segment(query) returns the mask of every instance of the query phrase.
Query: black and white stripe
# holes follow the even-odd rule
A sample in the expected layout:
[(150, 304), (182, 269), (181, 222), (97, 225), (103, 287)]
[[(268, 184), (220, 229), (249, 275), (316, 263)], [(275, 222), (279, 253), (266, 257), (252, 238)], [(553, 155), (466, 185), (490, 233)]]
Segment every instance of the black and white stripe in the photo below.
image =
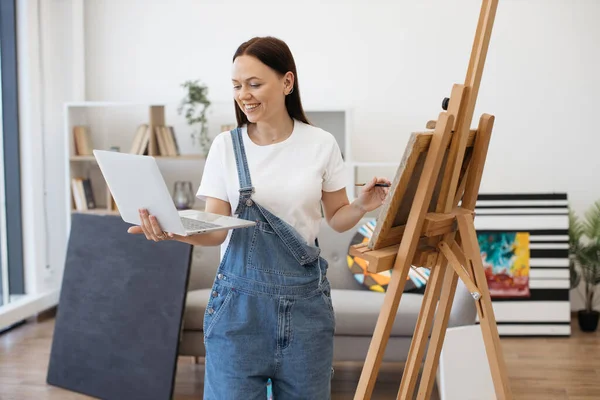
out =
[(493, 299), (493, 305), (500, 335), (571, 335), (570, 322), (571, 314), (569, 294), (570, 290), (568, 250), (568, 206), (567, 195), (562, 193), (534, 193), (530, 194), (480, 194), (476, 204), (475, 227), (478, 233), (511, 231), (530, 232), (530, 286), (531, 298), (513, 298)]

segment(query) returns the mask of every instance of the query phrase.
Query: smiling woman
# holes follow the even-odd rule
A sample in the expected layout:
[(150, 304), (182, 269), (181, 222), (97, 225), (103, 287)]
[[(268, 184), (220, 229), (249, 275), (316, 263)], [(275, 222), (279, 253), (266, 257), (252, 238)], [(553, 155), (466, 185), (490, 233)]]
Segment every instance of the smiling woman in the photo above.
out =
[[(232, 91), (238, 128), (216, 135), (207, 157), (197, 197), (206, 201), (206, 211), (235, 216), (257, 222), (252, 228), (233, 230), (211, 241), (212, 245), (221, 244), (221, 262), (215, 277), (203, 322), (205, 357), (204, 398), (209, 399), (239, 398), (264, 399), (269, 381), (275, 398), (306, 398), (318, 400), (330, 398), (335, 320), (327, 271), (328, 263), (321, 257), (317, 239), (323, 216), (335, 231), (342, 232), (354, 227), (365, 214), (381, 206), (389, 189), (375, 184), (392, 184), (388, 179), (375, 178), (363, 187), (361, 194), (351, 204), (347, 197), (345, 168), (340, 149), (334, 136), (329, 132), (309, 124), (302, 106), (295, 62), (287, 43), (272, 37), (260, 37), (241, 43), (232, 60)], [(209, 242), (205, 234), (183, 239), (195, 245), (205, 245)], [(151, 220), (156, 232), (161, 231), (158, 221)]]

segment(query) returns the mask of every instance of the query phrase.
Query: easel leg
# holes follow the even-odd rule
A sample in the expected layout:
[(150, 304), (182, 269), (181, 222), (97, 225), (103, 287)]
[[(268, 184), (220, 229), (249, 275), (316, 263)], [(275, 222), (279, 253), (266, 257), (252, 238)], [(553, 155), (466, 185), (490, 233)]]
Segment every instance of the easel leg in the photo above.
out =
[(429, 346), (423, 368), (417, 399), (424, 400), (429, 400), (431, 396), (439, 361), (439, 357), (444, 339), (457, 284), (458, 277), (452, 268), (446, 268), (442, 289), (432, 331), (429, 342)]
[(512, 395), (509, 384), (506, 366), (497, 327), (488, 286), (481, 257), (472, 215), (463, 215), (457, 216), (459, 231), (463, 240), (463, 246), (466, 260), (473, 272), (473, 276), (475, 283), (480, 290), (482, 298), (479, 301), (481, 305), (478, 309), (479, 318), (493, 382), (498, 400), (505, 400), (512, 399)]
[(433, 260), (432, 265), (428, 265), (431, 269), (431, 275), (427, 284), (417, 323), (408, 354), (398, 393), (398, 399), (413, 399), (419, 369), (421, 365), (433, 319), (442, 287), (442, 282), (446, 268), (446, 261), (439, 255), (433, 255)]
[(410, 267), (410, 262), (405, 260), (402, 267), (392, 273), (392, 277), (385, 295), (384, 302), (381, 309), (360, 378), (358, 384), (354, 399), (357, 400), (363, 400), (370, 399), (376, 382), (380, 366), (399, 305)]
[(405, 366), (400, 387), (397, 399), (412, 399), (413, 397), (419, 371), (427, 343), (429, 334), (439, 297), (442, 285), (444, 273), (447, 266), (447, 262), (444, 257), (439, 254), (432, 254), (432, 262), (428, 266), (431, 270), (431, 275), (427, 284), (421, 308), (411, 343), (411, 346)]

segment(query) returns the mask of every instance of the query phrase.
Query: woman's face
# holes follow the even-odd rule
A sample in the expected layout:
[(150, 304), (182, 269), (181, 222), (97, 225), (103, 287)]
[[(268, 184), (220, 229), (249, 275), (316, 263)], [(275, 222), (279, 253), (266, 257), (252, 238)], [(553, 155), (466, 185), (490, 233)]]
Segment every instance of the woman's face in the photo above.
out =
[(232, 79), (234, 98), (240, 108), (246, 115), (250, 123), (255, 123), (261, 121), (267, 121), (277, 117), (280, 113), (287, 112), (285, 106), (285, 95), (290, 92), (293, 85), (293, 74), (289, 72), (283, 76), (280, 76), (273, 70), (254, 57), (243, 55), (236, 58), (233, 64)]

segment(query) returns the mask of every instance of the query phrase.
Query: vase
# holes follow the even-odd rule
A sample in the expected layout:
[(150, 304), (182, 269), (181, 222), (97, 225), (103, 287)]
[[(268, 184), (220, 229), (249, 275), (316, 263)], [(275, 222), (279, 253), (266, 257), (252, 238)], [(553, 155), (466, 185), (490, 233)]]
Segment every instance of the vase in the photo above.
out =
[(578, 319), (579, 325), (581, 330), (585, 332), (595, 332), (598, 326), (600, 312), (595, 310), (590, 311), (584, 310), (578, 310)]
[(194, 195), (192, 191), (192, 186), (190, 181), (176, 181), (174, 185), (173, 198), (175, 205), (178, 210), (184, 210), (189, 209), (193, 206), (195, 199)]

